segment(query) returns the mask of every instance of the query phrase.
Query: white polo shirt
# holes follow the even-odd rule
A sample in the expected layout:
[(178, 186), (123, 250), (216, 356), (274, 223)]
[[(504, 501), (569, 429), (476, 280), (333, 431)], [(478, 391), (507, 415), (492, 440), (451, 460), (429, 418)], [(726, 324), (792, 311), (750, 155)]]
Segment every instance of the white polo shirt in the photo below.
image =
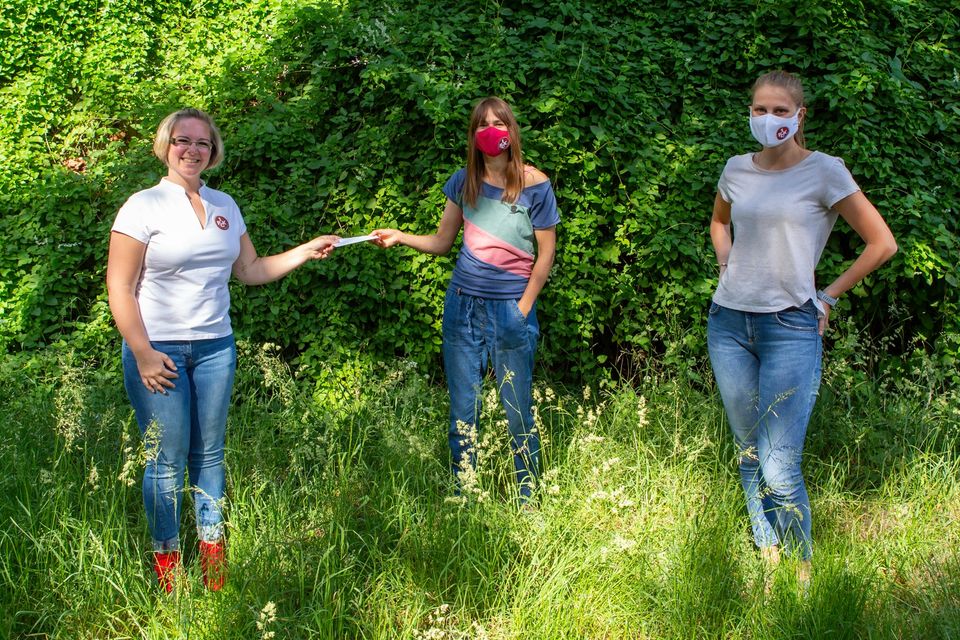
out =
[(240, 239), (246, 229), (241, 213), (233, 199), (225, 193), (201, 185), (199, 193), (206, 213), (206, 223), (202, 228), (184, 188), (163, 178), (158, 185), (133, 194), (119, 211), (112, 229), (147, 245), (136, 293), (140, 311), (149, 339), (155, 341), (208, 339), (223, 337), (232, 334), (229, 312), (230, 302), (228, 283), (233, 265), (240, 253)]

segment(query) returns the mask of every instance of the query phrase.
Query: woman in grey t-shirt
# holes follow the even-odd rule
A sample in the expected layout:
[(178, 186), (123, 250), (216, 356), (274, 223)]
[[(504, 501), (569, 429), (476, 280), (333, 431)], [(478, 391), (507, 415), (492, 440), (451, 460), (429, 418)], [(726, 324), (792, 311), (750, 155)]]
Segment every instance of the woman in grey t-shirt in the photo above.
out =
[[(749, 126), (763, 150), (730, 158), (720, 178), (709, 231), (720, 267), (719, 284), (709, 309), (708, 348), (715, 377), (739, 452), (739, 467), (755, 543), (770, 566), (777, 564), (784, 545), (800, 559), (798, 579), (803, 586), (809, 583), (812, 552), (810, 505), (800, 467), (805, 434), (820, 382), (823, 331), (837, 298), (894, 255), (898, 246), (884, 220), (858, 187), (841, 159), (806, 149), (802, 133), (806, 112), (800, 80), (787, 72), (777, 71), (762, 75), (753, 86)], [(813, 274), (838, 214), (860, 235), (866, 245), (858, 259), (834, 281), (818, 291)]]

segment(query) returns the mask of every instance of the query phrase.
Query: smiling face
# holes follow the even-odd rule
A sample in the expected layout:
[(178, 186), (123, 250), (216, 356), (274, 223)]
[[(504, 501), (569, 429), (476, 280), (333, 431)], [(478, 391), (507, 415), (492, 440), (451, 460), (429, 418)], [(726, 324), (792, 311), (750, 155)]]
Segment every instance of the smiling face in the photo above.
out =
[(210, 165), (211, 153), (212, 133), (207, 123), (197, 118), (182, 118), (172, 128), (171, 139), (187, 139), (193, 143), (206, 141), (207, 145), (190, 144), (181, 146), (171, 143), (168, 148), (166, 162), (168, 169), (168, 179), (187, 187), (198, 187), (200, 182), (200, 174)]

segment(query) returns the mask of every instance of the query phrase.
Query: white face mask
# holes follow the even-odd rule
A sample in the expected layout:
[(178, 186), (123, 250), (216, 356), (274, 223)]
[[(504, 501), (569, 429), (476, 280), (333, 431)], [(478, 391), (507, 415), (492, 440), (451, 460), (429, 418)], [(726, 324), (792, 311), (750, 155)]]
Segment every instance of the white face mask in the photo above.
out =
[(794, 115), (786, 118), (776, 116), (768, 113), (763, 115), (750, 117), (750, 125), (752, 134), (757, 141), (765, 147), (776, 147), (792, 138), (799, 131), (799, 116), (800, 108)]

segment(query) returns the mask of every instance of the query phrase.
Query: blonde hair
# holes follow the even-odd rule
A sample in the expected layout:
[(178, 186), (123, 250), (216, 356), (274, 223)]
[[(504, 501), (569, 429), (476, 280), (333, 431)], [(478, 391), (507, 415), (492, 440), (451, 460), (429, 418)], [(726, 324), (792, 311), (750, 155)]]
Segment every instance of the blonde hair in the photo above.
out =
[(221, 134), (211, 116), (201, 110), (193, 108), (184, 108), (170, 114), (163, 119), (158, 127), (153, 146), (154, 155), (165, 165), (167, 165), (167, 159), (173, 133), (176, 126), (181, 120), (190, 119), (197, 119), (205, 123), (209, 127), (212, 145), (210, 159), (206, 169), (212, 169), (216, 167), (222, 162), (224, 155), (224, 148)]
[[(751, 96), (762, 86), (770, 85), (781, 88), (787, 91), (791, 98), (797, 105), (798, 109), (805, 107), (805, 102), (804, 89), (801, 81), (798, 76), (782, 70), (775, 70), (767, 73), (759, 77), (752, 86), (751, 92)], [(794, 138), (801, 148), (805, 148), (805, 140), (803, 132), (804, 124), (806, 118), (804, 117)]]
[(524, 177), (520, 130), (515, 116), (509, 105), (501, 98), (490, 96), (477, 103), (472, 112), (468, 128), (468, 144), (466, 178), (462, 200), (471, 207), (475, 206), (483, 178), (484, 168), (483, 154), (475, 145), (475, 133), (483, 122), (487, 111), (492, 109), (494, 113), (507, 127), (511, 145), (507, 148), (508, 160), (506, 171), (506, 181), (502, 201), (514, 203), (518, 200), (524, 184)]

